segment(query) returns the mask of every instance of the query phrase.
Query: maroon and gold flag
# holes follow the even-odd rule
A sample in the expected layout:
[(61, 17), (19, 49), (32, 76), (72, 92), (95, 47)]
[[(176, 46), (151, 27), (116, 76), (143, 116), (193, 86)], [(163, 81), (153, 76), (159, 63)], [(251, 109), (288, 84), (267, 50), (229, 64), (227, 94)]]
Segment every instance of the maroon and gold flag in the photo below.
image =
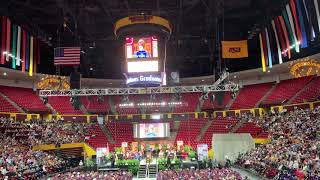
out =
[(248, 57), (248, 49), (247, 40), (243, 40), (239, 41), (223, 41), (221, 42), (222, 46), (222, 57), (225, 58), (243, 58)]

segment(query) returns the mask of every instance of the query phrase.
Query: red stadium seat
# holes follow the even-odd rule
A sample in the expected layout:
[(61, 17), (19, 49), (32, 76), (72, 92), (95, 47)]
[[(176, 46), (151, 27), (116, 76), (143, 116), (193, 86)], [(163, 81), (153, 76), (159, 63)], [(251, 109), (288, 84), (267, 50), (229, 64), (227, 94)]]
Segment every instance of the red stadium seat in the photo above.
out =
[(290, 99), (292, 97), (302, 88), (313, 78), (310, 76), (307, 77), (303, 77), (294, 79), (285, 80), (276, 85), (276, 87), (271, 93), (271, 94), (261, 103), (265, 105), (268, 104), (272, 105), (273, 104), (281, 104), (286, 101)]
[(311, 102), (315, 100), (320, 97), (320, 77), (315, 77), (299, 95), (290, 103), (296, 104), (295, 103)]
[(70, 97), (64, 96), (60, 96), (62, 97), (49, 97), (48, 99), (48, 103), (60, 114), (75, 114), (75, 115), (79, 114), (83, 114), (81, 110), (75, 110), (70, 101)]
[(28, 88), (10, 87), (4, 86), (0, 86), (0, 92), (7, 96), (8, 97), (13, 101), (20, 107), (28, 112), (48, 112), (49, 110), (43, 103), (42, 101), (37, 94), (33, 90)]
[(19, 112), (18, 110), (5, 99), (1, 96), (0, 97), (0, 104), (1, 104), (0, 108), (0, 112)]
[(244, 109), (253, 108), (256, 104), (271, 88), (273, 84), (271, 83), (265, 83), (263, 84), (258, 84), (246, 86), (240, 89), (240, 93), (237, 96), (235, 100), (231, 106), (230, 109)]

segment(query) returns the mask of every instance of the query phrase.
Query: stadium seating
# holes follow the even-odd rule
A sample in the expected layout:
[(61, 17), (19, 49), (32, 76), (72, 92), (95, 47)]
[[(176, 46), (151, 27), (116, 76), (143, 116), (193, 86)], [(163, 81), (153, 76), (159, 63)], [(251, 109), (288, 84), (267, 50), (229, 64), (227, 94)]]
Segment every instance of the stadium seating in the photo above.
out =
[(192, 119), (188, 120), (184, 120), (180, 122), (180, 127), (179, 127), (175, 142), (178, 141), (184, 141), (182, 142), (186, 145), (189, 145), (195, 149), (196, 149), (197, 145), (196, 139), (200, 132), (202, 128), (207, 122), (207, 120), (203, 119)]
[(314, 78), (300, 94), (296, 97), (295, 98), (291, 103), (295, 104), (296, 103), (310, 102), (315, 100), (320, 97), (320, 77), (314, 77)]
[(71, 103), (70, 102), (70, 97), (62, 96), (58, 97), (49, 97), (48, 99), (48, 103), (60, 114), (82, 114), (84, 113), (80, 110), (75, 110)]
[(235, 118), (216, 118), (218, 119), (214, 119), (212, 123), (205, 133), (203, 135), (200, 141), (199, 140), (199, 144), (208, 144), (209, 147), (211, 147), (212, 141), (212, 135), (216, 133), (216, 134), (220, 134), (229, 133), (232, 128), (239, 120)]
[(117, 142), (112, 146), (117, 147), (121, 147), (121, 143), (123, 142), (127, 142), (129, 143), (134, 141), (133, 134), (133, 126), (131, 122), (108, 122), (106, 126), (111, 133), (114, 141)]
[(86, 97), (82, 97), (82, 102), (85, 107), (89, 113), (108, 113), (110, 110), (109, 100), (108, 96), (103, 96), (102, 99), (98, 100), (100, 99), (96, 96), (91, 96), (90, 98)]
[(0, 108), (0, 112), (19, 112), (18, 110), (5, 99), (1, 96), (0, 97), (0, 104), (1, 104)]
[(255, 123), (251, 122), (247, 122), (245, 123), (238, 129), (237, 129), (236, 133), (250, 133), (253, 138), (257, 137), (263, 130), (261, 129), (263, 128), (258, 127)]
[(86, 140), (91, 146), (95, 148), (102, 147), (107, 147), (109, 144), (109, 149), (112, 150), (112, 144), (108, 142), (108, 140), (99, 126), (100, 125), (92, 125), (88, 130), (87, 134), (86, 136), (90, 138)]
[(262, 84), (258, 84), (246, 86), (240, 89), (240, 91), (235, 100), (232, 104), (230, 108), (231, 109), (246, 109), (254, 107), (259, 100), (270, 90), (273, 84), (271, 83), (264, 83)]
[(113, 96), (113, 101), (116, 107), (118, 114), (141, 114), (140, 108), (138, 107), (120, 107), (119, 104), (126, 103), (133, 103), (131, 102), (137, 103), (141, 102), (141, 96), (137, 95), (130, 95), (129, 98), (129, 102), (122, 102), (122, 96)]
[(20, 107), (23, 109), (28, 112), (48, 112), (49, 110), (43, 103), (42, 101), (32, 89), (15, 87), (0, 86), (0, 92), (7, 96), (8, 97), (13, 101)]
[(184, 104), (173, 107), (175, 108), (173, 112), (176, 113), (190, 112), (194, 112), (195, 111), (199, 101), (200, 93), (188, 93), (186, 94), (181, 94), (181, 102)]
[(288, 100), (292, 97), (302, 88), (313, 78), (310, 76), (306, 77), (304, 77), (293, 79), (285, 80), (276, 85), (276, 87), (270, 94), (262, 103), (264, 105), (281, 104)]
[[(209, 96), (207, 100), (205, 100), (202, 106), (203, 111), (204, 110), (208, 109), (212, 109), (214, 107), (215, 110), (220, 110), (224, 109), (231, 99), (231, 92), (223, 92), (221, 93), (209, 93)], [(213, 94), (215, 94), (215, 100), (212, 106), (211, 98)]]

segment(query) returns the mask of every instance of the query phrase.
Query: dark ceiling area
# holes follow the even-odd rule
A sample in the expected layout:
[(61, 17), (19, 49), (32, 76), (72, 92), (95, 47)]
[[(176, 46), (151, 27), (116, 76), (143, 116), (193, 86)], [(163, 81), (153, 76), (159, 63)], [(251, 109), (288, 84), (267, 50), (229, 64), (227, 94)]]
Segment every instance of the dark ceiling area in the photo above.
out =
[[(53, 48), (59, 45), (80, 45), (83, 51), (81, 59), (80, 70), (84, 77), (103, 78), (124, 78), (124, 53), (123, 46), (113, 33), (114, 23), (120, 18), (132, 15), (144, 14), (161, 16), (167, 19), (172, 23), (173, 31), (167, 46), (167, 72), (179, 71), (181, 77), (187, 77), (207, 75), (211, 75), (220, 55), (211, 50), (217, 35), (213, 29), (216, 16), (219, 25), (218, 32), (221, 39), (228, 40), (236, 40), (249, 39), (249, 58), (234, 60), (223, 60), (222, 65), (232, 72), (260, 67), (259, 40), (251, 34), (257, 32), (267, 17), (272, 16), (283, 8), (284, 0), (176, 0), (8, 0), (1, 3), (1, 13), (8, 16), (31, 31), (37, 33), (41, 32), (41, 35), (46, 37), (50, 43), (42, 47), (41, 63), (40, 72), (53, 74), (57, 72), (53, 64)], [(61, 75), (69, 75), (73, 68), (60, 68)]]

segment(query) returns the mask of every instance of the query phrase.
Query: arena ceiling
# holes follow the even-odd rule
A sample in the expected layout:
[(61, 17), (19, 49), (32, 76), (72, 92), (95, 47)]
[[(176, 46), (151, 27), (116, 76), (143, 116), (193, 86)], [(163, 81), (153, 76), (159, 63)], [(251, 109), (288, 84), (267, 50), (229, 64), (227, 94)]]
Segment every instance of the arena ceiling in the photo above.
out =
[[(223, 61), (222, 66), (226, 66), (231, 72), (256, 68), (260, 67), (258, 42), (257, 38), (251, 38), (253, 33), (257, 32), (267, 17), (272, 16), (282, 8), (286, 0), (218, 0), (214, 1), (210, 0), (10, 0), (1, 2), (1, 13), (7, 15), (34, 32), (39, 32), (48, 39), (50, 45), (43, 48), (40, 72), (56, 74), (56, 70), (53, 64), (53, 49), (57, 44), (60, 36), (60, 43), (68, 45), (79, 43), (84, 51), (80, 68), (84, 77), (103, 78), (123, 78), (124, 55), (121, 43), (115, 37), (113, 33), (113, 27), (116, 20), (129, 15), (145, 14), (156, 15), (169, 19), (173, 26), (173, 32), (169, 42), (168, 49), (167, 63), (168, 71), (179, 71), (181, 77), (187, 77), (209, 75), (213, 74), (213, 67), (218, 55), (210, 50), (215, 38), (213, 31), (214, 17), (218, 17), (220, 25), (220, 31), (225, 40), (232, 40), (249, 39), (249, 58), (240, 60), (233, 60)], [(68, 75), (72, 69), (62, 68), (61, 75)], [(62, 26), (65, 22), (66, 27)]]

